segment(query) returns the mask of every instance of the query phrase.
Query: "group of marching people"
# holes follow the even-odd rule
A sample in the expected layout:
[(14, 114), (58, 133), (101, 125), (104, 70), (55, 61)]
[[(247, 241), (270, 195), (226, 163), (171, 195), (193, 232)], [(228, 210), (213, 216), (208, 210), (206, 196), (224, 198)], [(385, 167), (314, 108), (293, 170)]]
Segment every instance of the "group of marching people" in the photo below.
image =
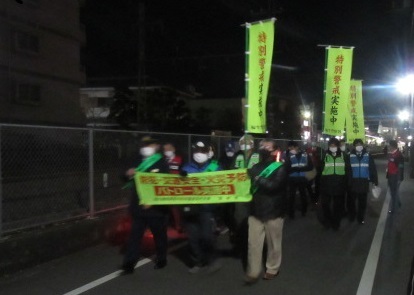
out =
[[(177, 230), (186, 232), (189, 243), (192, 262), (189, 272), (195, 274), (204, 271), (211, 273), (221, 268), (215, 246), (216, 232), (216, 221), (220, 220), (229, 230), (235, 253), (245, 261), (245, 284), (257, 283), (262, 272), (263, 247), (265, 242), (267, 247), (265, 270), (262, 278), (266, 280), (274, 279), (279, 273), (281, 262), (282, 231), (285, 218), (295, 219), (296, 206), (295, 202), (297, 190), (301, 201), (300, 211), (302, 216), (307, 215), (309, 199), (314, 208), (320, 208), (319, 218), (324, 227), (338, 230), (342, 219), (346, 214), (351, 222), (356, 219), (360, 224), (364, 224), (369, 182), (378, 185), (377, 171), (373, 158), (365, 148), (362, 139), (354, 139), (352, 151), (347, 151), (338, 139), (330, 138), (326, 152), (313, 144), (303, 151), (295, 141), (289, 142), (286, 150), (282, 150), (273, 139), (261, 139), (259, 146), (255, 148), (255, 139), (247, 133), (239, 141), (239, 150), (237, 153), (235, 142), (228, 142), (225, 146), (225, 155), (218, 158), (211, 144), (201, 141), (195, 142), (192, 147), (192, 160), (185, 164), (171, 143), (160, 144), (156, 139), (149, 137), (142, 137), (140, 151), (142, 160), (125, 172), (128, 179), (132, 179), (136, 171), (160, 173), (174, 173), (186, 178), (187, 174), (235, 169), (247, 169), (251, 182), (252, 201), (248, 203), (212, 204), (169, 206), (158, 206), (140, 205), (134, 182), (130, 182), (132, 195), (129, 209), (133, 220), (131, 232), (126, 248), (122, 269), (125, 274), (133, 273), (140, 254), (139, 245), (147, 227), (153, 232), (156, 249), (156, 257), (154, 269), (164, 268), (167, 264), (167, 226), (171, 212)], [(388, 165), (388, 181), (394, 179), (401, 180), (400, 159), (396, 156), (395, 161), (391, 161), (394, 165)], [(394, 143), (390, 143), (390, 148), (394, 150)]]

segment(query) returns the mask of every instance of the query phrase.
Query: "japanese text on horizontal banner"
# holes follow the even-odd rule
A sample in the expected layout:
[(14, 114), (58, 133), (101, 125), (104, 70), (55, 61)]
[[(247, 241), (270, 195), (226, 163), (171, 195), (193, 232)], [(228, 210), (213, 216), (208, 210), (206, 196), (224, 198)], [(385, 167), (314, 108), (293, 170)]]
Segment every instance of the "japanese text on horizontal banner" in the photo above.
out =
[(137, 172), (135, 176), (135, 180), (137, 192), (140, 198), (140, 203), (148, 205), (167, 205), (190, 204), (206, 204), (217, 203), (240, 202), (247, 202), (251, 201), (252, 196), (250, 192), (251, 181), (247, 174), (247, 169), (238, 169), (236, 170), (231, 170), (190, 174), (185, 177), (173, 174), (149, 173)]

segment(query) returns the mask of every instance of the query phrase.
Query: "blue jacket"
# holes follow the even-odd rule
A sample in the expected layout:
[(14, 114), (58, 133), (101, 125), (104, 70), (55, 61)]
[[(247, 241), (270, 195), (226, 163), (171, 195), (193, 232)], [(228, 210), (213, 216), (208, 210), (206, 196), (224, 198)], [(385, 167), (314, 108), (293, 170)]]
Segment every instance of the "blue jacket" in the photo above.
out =
[[(207, 161), (206, 163), (200, 166), (196, 162), (192, 162), (185, 164), (182, 168), (182, 170), (186, 171), (188, 173), (198, 173), (205, 172), (206, 168), (207, 168), (211, 161)], [(220, 171), (222, 170), (220, 166), (219, 167), (216, 171)]]
[[(188, 210), (183, 212), (184, 216), (184, 218), (187, 213), (189, 215), (198, 214), (198, 212), (213, 212), (215, 208), (215, 205), (209, 204), (204, 204), (202, 205), (194, 205), (184, 206), (184, 210)], [(192, 161), (192, 162), (185, 164), (182, 168), (183, 171), (185, 171), (190, 174), (193, 173), (198, 173), (205, 172), (205, 171), (211, 162), (212, 161), (208, 161), (202, 165), (201, 166), (197, 163)], [(222, 170), (220, 165), (216, 171), (218, 171)], [(193, 212), (195, 213), (190, 213)]]

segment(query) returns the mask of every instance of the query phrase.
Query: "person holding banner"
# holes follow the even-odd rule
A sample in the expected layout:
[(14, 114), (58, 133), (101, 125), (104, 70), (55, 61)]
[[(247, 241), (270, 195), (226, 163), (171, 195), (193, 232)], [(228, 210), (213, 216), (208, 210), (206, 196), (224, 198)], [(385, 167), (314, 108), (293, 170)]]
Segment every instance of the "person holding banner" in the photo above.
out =
[[(196, 274), (205, 269), (210, 273), (221, 269), (221, 264), (217, 261), (217, 257), (215, 241), (215, 221), (214, 217), (215, 205), (211, 204), (201, 204), (199, 205), (187, 205), (183, 206), (183, 216), (185, 228), (188, 235), (188, 239), (191, 253), (191, 257), (193, 261), (193, 266), (189, 269), (189, 273)], [(190, 173), (212, 172), (222, 170), (216, 160), (209, 159), (209, 153), (210, 149), (208, 145), (203, 142), (199, 141), (193, 147), (192, 153), (193, 161), (184, 165), (180, 174), (184, 176)]]
[(252, 284), (257, 282), (262, 271), (263, 248), (265, 239), (267, 246), (267, 256), (265, 266), (264, 280), (271, 280), (277, 277), (280, 268), (282, 255), (282, 234), (287, 205), (286, 186), (287, 174), (286, 165), (282, 162), (274, 162), (274, 154), (279, 150), (274, 141), (270, 139), (263, 139), (260, 148), (260, 162), (247, 171), (252, 181), (251, 189), (253, 194), (253, 198), (251, 204), (251, 212), (248, 218), (248, 257), (246, 274), (244, 279), (246, 284)]
[[(371, 182), (377, 186), (378, 182), (377, 170), (372, 156), (368, 153), (364, 147), (362, 139), (355, 139), (353, 142), (354, 149), (350, 153), (348, 159), (349, 163), (347, 167), (351, 169), (348, 174), (348, 181), (347, 208), (348, 218), (350, 222), (354, 222), (356, 217), (359, 224), (364, 224), (365, 215), (367, 204), (367, 197), (369, 190), (369, 182)], [(358, 210), (356, 210), (355, 202), (358, 201)]]
[[(159, 269), (164, 268), (167, 264), (167, 250), (168, 244), (167, 234), (168, 208), (165, 206), (159, 206), (139, 205), (140, 196), (137, 194), (134, 181), (130, 181), (130, 186), (132, 190), (131, 199), (129, 207), (129, 211), (132, 217), (132, 226), (130, 236), (128, 240), (122, 266), (123, 274), (130, 274), (134, 272), (134, 268), (140, 257), (140, 244), (147, 226), (153, 234), (156, 248), (156, 261), (154, 269)], [(168, 165), (160, 151), (160, 145), (158, 141), (148, 136), (141, 138), (141, 144), (140, 153), (143, 159), (136, 168), (131, 168), (126, 172), (126, 176), (132, 180), (137, 171), (143, 172), (164, 173), (168, 173), (169, 169)]]
[(347, 187), (347, 180), (346, 171), (350, 171), (347, 167), (346, 155), (340, 149), (340, 145), (339, 140), (335, 138), (331, 138), (328, 142), (328, 150), (327, 150), (322, 163), (321, 190), (321, 202), (323, 213), (323, 218), (322, 223), (327, 228), (331, 228), (335, 230), (338, 230), (340, 226), (340, 222), (344, 213), (345, 194)]

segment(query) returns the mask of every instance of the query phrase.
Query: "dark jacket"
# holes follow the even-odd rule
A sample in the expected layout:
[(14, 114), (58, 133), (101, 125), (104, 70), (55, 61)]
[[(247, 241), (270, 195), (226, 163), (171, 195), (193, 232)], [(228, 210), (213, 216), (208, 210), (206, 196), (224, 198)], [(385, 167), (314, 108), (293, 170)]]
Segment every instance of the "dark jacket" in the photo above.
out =
[(251, 215), (262, 221), (283, 217), (286, 213), (287, 209), (287, 198), (286, 194), (287, 172), (286, 165), (284, 164), (277, 169), (267, 178), (258, 175), (273, 161), (260, 161), (249, 170), (249, 174), (252, 180), (252, 187), (258, 187), (253, 196), (251, 204)]
[[(155, 205), (147, 209), (143, 209), (143, 206), (139, 205), (139, 197), (136, 191), (135, 183), (136, 182), (132, 181), (131, 194), (131, 198), (129, 208), (130, 214), (135, 218), (145, 216), (160, 216), (158, 217), (165, 216), (169, 212), (167, 206), (159, 205)], [(169, 173), (169, 166), (165, 159), (161, 157), (161, 159), (148, 168), (145, 172)], [(141, 163), (137, 163), (139, 164), (134, 167), (136, 167)]]
[[(320, 190), (321, 194), (332, 195), (339, 195), (344, 194), (347, 188), (347, 177), (346, 175), (349, 170), (348, 166), (349, 162), (347, 154), (343, 152), (338, 149), (338, 151), (334, 157), (335, 159), (340, 157), (344, 157), (345, 167), (345, 175), (321, 175)], [(324, 155), (322, 159), (322, 174), (325, 167), (326, 155), (330, 154), (332, 157), (333, 155), (328, 149)]]
[[(378, 179), (377, 170), (372, 156), (368, 153), (369, 157), (368, 169), (369, 171), (369, 179), (365, 178), (354, 178), (350, 160), (351, 158), (349, 155), (347, 158), (348, 163), (347, 167), (348, 171), (347, 170), (348, 186), (348, 191), (356, 193), (369, 193), (369, 182), (371, 182), (378, 186)], [(364, 148), (360, 154), (358, 154), (355, 149), (350, 152), (350, 155), (356, 155), (356, 156), (360, 163), (363, 157), (367, 152)]]

